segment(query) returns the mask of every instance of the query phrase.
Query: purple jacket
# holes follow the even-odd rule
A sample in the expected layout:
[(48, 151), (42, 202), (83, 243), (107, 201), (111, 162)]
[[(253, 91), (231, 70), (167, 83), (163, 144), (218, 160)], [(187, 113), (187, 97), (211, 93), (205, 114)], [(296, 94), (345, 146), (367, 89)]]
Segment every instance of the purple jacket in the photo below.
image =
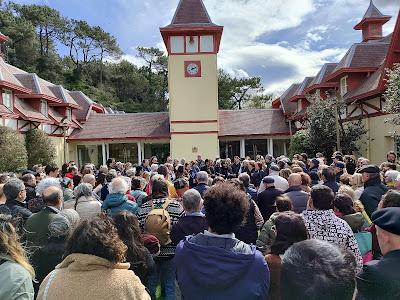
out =
[(267, 299), (270, 282), (270, 273), (264, 257), (255, 247), (244, 243), (234, 238), (213, 237), (202, 233), (200, 233), (195, 236), (188, 237), (177, 246), (175, 254), (175, 264), (177, 272), (177, 279), (182, 295), (182, 299), (211, 299), (215, 300), (222, 299), (249, 300), (256, 300)]

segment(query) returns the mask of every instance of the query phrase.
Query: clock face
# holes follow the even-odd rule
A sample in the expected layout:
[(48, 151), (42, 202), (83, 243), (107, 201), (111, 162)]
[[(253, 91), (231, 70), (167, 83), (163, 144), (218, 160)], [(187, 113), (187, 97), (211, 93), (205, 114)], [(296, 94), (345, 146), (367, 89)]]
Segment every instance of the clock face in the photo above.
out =
[(186, 61), (185, 64), (185, 77), (201, 77), (201, 62), (199, 61)]

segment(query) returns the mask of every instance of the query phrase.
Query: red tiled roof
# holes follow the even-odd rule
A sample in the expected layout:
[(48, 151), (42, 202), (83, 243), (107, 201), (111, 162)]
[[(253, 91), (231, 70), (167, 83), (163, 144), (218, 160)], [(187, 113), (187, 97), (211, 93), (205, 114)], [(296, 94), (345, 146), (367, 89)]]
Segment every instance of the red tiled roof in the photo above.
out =
[(359, 30), (361, 29), (363, 24), (366, 22), (368, 22), (368, 20), (375, 21), (381, 20), (382, 23), (386, 23), (391, 17), (386, 15), (383, 15), (379, 10), (373, 3), (373, 1), (370, 1), (370, 4), (367, 10), (362, 19), (354, 28), (354, 29)]
[(64, 104), (69, 104), (67, 105), (78, 107), (78, 105), (68, 92), (63, 86), (59, 85), (49, 85), (48, 87), (57, 98), (62, 100)]
[[(48, 110), (48, 114), (50, 118), (56, 122), (58, 126), (60, 124), (63, 118), (65, 118), (65, 116), (63, 116), (57, 112), (54, 108), (50, 106)], [(65, 120), (65, 124), (71, 127), (77, 128), (75, 127), (77, 127), (75, 123), (73, 121)]]
[(299, 120), (304, 118), (305, 116), (306, 118), (307, 112), (307, 108), (303, 108), (300, 112), (296, 112), (290, 119), (295, 120)]
[(298, 83), (296, 84), (292, 84), (284, 93), (280, 98), (281, 105), (284, 113), (286, 115), (296, 112), (297, 108), (297, 104), (293, 102), (290, 102), (290, 100), (293, 96), (299, 87), (301, 85)]
[(69, 92), (70, 95), (74, 100), (80, 107), (80, 109), (76, 110), (73, 111), (73, 113), (79, 121), (87, 121), (88, 118), (94, 102), (82, 92), (80, 91), (71, 91), (73, 92)]
[(122, 140), (131, 138), (144, 139), (155, 139), (164, 138), (168, 139), (170, 136), (169, 121), (169, 117), (168, 113), (165, 112), (161, 113), (145, 113), (123, 114), (90, 114), (88, 121), (83, 126), (82, 130), (75, 130), (69, 138), (71, 140)]
[(323, 65), (321, 69), (310, 84), (309, 87), (311, 87), (315, 85), (320, 85), (324, 83), (325, 83), (327, 78), (338, 65), (337, 63), (327, 63)]
[(174, 16), (170, 26), (183, 25), (191, 25), (195, 24), (204, 26), (205, 25), (214, 25), (211, 20), (206, 9), (202, 0), (180, 0)]
[(4, 61), (2, 57), (0, 57), (0, 81), (4, 81), (16, 86), (17, 87), (24, 88), (20, 81), (12, 74), (8, 68), (8, 64)]
[(0, 104), (0, 116), (13, 117), (19, 116), (17, 115), (2, 104)]
[(237, 111), (229, 110), (219, 110), (219, 137), (238, 136), (265, 135), (265, 136), (272, 135), (288, 135), (290, 132), (288, 125), (285, 121), (285, 117), (280, 109), (261, 109), (257, 110), (241, 110)]
[(294, 94), (289, 101), (295, 101), (298, 99), (305, 98), (305, 90), (309, 87), (311, 82), (313, 81), (314, 77), (306, 77), (295, 92)]
[(23, 120), (32, 121), (42, 122), (47, 123), (54, 123), (42, 114), (34, 109), (34, 108), (27, 103), (15, 97), (14, 100), (14, 107), (18, 112), (20, 116)]

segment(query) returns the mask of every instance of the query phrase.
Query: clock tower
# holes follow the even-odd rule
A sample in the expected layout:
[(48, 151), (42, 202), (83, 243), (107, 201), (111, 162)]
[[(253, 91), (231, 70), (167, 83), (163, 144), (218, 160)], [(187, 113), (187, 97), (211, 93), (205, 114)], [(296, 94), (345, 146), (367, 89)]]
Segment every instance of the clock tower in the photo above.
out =
[(204, 158), (214, 159), (219, 156), (218, 123), (218, 94), (217, 59), (223, 28), (212, 23), (202, 0), (180, 0), (171, 24), (160, 29), (165, 44), (168, 52), (169, 107), (171, 138), (171, 154), (174, 158), (191, 160), (200, 155)]

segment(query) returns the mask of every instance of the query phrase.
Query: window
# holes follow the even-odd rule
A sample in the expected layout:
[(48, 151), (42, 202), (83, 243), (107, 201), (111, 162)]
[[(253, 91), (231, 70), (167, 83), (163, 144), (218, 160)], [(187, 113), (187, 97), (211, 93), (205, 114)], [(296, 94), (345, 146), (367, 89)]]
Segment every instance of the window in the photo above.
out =
[(72, 119), (72, 112), (71, 108), (67, 108), (66, 113), (67, 118), (70, 122)]
[(170, 39), (171, 53), (184, 53), (184, 37), (182, 36), (172, 36)]
[(341, 96), (344, 96), (348, 91), (347, 76), (343, 77), (342, 77), (340, 81), (340, 84)]
[(13, 101), (12, 92), (8, 90), (3, 90), (2, 97), (3, 101), (3, 105), (5, 106), (12, 111), (13, 109)]
[(198, 46), (199, 48), (198, 41), (198, 36), (186, 36), (186, 52), (189, 53), (197, 53), (199, 51)]
[(200, 52), (206, 53), (209, 52), (214, 52), (214, 40), (213, 36), (201, 36), (200, 39)]
[(302, 101), (300, 100), (298, 101), (297, 102), (297, 112), (300, 112), (302, 109)]
[(41, 114), (42, 114), (47, 117), (48, 117), (48, 105), (47, 101), (41, 101), (40, 108), (40, 110)]

